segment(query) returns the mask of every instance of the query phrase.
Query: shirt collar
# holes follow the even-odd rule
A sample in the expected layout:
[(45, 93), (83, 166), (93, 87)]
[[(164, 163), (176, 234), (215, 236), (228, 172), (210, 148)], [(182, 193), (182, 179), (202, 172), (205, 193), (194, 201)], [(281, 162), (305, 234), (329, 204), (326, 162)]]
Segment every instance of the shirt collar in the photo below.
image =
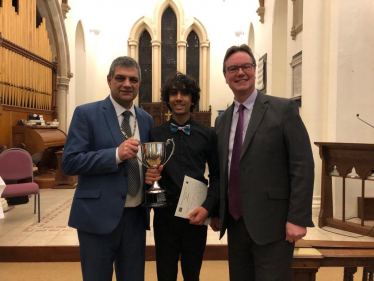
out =
[(188, 124), (191, 124), (193, 121), (192, 115), (184, 124), (180, 124), (174, 120), (172, 116), (171, 116), (169, 120), (170, 123), (173, 123), (179, 126), (184, 126)]
[(127, 109), (123, 107), (114, 100), (111, 95), (109, 95), (116, 112), (117, 118), (125, 111), (128, 110), (132, 113), (133, 116), (135, 116), (135, 110), (134, 103), (132, 103), (132, 107), (131, 105), (130, 109)]
[[(256, 88), (253, 93), (243, 102), (244, 107), (247, 109), (251, 110), (253, 107), (258, 93)], [(236, 113), (238, 111), (240, 103), (234, 99), (234, 113)]]

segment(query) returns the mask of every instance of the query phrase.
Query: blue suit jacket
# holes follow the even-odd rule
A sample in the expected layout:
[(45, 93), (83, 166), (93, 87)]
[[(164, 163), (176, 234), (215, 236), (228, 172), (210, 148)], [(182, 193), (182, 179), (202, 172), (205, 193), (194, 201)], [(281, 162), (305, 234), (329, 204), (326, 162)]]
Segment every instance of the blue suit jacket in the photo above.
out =
[[(98, 234), (107, 234), (112, 232), (118, 224), (122, 215), (127, 193), (128, 180), (125, 161), (116, 165), (116, 148), (124, 141), (121, 133), (113, 104), (108, 96), (105, 100), (83, 105), (76, 108), (73, 116), (63, 154), (62, 169), (67, 175), (78, 175), (78, 183), (73, 200), (69, 221), (70, 226), (82, 231)], [(149, 142), (149, 132), (153, 125), (153, 118), (142, 109), (135, 107), (141, 142)], [(146, 223), (145, 228), (149, 230), (149, 210), (144, 208), (144, 214)]]

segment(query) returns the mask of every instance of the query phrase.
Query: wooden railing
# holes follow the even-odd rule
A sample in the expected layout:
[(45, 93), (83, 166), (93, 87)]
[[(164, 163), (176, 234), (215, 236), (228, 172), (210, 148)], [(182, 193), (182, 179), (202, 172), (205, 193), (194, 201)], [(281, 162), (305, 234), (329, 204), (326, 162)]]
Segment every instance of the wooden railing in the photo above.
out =
[[(315, 143), (319, 148), (320, 156), (322, 160), (321, 191), (321, 207), (319, 217), (319, 227), (327, 226), (360, 234), (374, 237), (373, 227), (364, 224), (365, 219), (373, 212), (374, 205), (365, 200), (359, 199), (359, 208), (358, 212), (361, 219), (361, 223), (355, 223), (346, 221), (345, 211), (346, 201), (345, 191), (346, 189), (346, 179), (354, 166), (357, 175), (356, 179), (361, 180), (361, 198), (366, 198), (365, 193), (365, 182), (369, 180), (374, 166), (374, 144), (340, 143), (329, 143), (317, 142)], [(332, 177), (331, 173), (335, 166), (339, 177), (343, 178), (343, 183), (342, 190), (343, 194), (342, 199), (342, 220), (333, 217)]]

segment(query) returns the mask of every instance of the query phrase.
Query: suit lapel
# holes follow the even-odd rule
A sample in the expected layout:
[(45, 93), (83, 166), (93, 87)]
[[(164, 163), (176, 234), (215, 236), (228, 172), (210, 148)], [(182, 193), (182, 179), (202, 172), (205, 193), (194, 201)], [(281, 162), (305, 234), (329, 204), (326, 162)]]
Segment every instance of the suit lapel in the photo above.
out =
[(225, 160), (221, 162), (222, 166), (220, 167), (222, 171), (226, 171), (227, 167), (228, 159), (229, 141), (230, 137), (230, 132), (233, 113), (234, 107), (234, 102), (223, 114), (222, 119), (222, 123), (220, 127), (222, 131), (221, 133), (220, 131), (220, 136), (223, 140), (222, 147), (222, 159), (224, 159)]
[(117, 116), (113, 105), (109, 97), (109, 95), (103, 102), (103, 114), (111, 133), (114, 140), (117, 146), (119, 146), (123, 141), (123, 137), (120, 130)]
[(249, 145), (260, 124), (267, 109), (267, 105), (266, 104), (268, 100), (266, 96), (260, 92), (259, 91), (256, 100), (254, 104), (253, 110), (247, 130), (245, 138), (243, 144), (240, 158), (243, 157), (243, 156)]

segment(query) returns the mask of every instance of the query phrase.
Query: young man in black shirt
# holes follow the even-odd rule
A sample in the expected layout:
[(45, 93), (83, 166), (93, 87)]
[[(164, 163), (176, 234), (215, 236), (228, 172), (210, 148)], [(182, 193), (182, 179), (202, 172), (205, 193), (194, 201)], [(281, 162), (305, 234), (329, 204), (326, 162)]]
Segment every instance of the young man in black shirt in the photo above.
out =
[[(169, 121), (151, 130), (150, 135), (150, 141), (159, 141), (164, 142), (168, 139), (173, 139), (175, 143), (175, 152), (167, 164), (159, 169), (148, 169), (145, 178), (146, 184), (152, 184), (155, 180), (159, 180), (160, 186), (166, 190), (166, 198), (169, 205), (164, 208), (154, 208), (154, 220), (153, 224), (156, 252), (157, 275), (159, 281), (166, 281), (177, 280), (178, 266), (178, 260), (180, 256), (183, 277), (185, 281), (198, 281), (207, 238), (207, 227), (204, 223), (219, 200), (219, 171), (216, 135), (212, 129), (194, 121), (190, 115), (200, 98), (200, 88), (195, 80), (181, 73), (177, 72), (175, 76), (167, 81), (161, 91), (161, 99), (173, 113)], [(202, 205), (196, 208), (188, 215), (186, 219), (174, 216), (185, 176), (191, 177), (208, 185), (208, 181), (204, 176), (207, 162), (209, 169), (209, 186), (206, 199)], [(172, 146), (167, 146), (168, 156)]]

